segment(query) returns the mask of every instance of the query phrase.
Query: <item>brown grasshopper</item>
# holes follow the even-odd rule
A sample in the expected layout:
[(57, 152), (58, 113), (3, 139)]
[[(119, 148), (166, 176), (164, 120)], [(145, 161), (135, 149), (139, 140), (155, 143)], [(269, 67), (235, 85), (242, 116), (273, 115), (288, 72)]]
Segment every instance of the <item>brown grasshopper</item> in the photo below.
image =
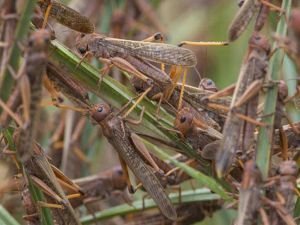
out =
[(262, 197), (262, 201), (265, 205), (270, 206), (270, 210), (269, 214), (270, 220), (270, 224), (275, 225), (284, 224), (293, 225), (297, 224), (293, 216), (295, 204), (295, 192), (299, 195), (296, 186), (296, 182), (299, 170), (299, 169), (295, 161), (291, 160), (287, 160), (280, 162), (276, 172), (276, 176), (270, 178), (268, 183), (264, 186), (270, 190), (267, 193), (269, 197)]
[[(83, 35), (78, 41), (76, 45), (79, 52), (83, 55), (90, 54), (120, 68), (120, 69), (130, 73), (141, 79), (143, 81), (150, 86), (147, 93), (152, 90), (153, 86), (152, 82), (156, 83), (164, 97), (164, 99), (168, 99), (175, 86), (169, 76), (163, 71), (150, 64), (149, 62), (160, 63), (173, 66), (186, 67), (194, 67), (197, 63), (195, 54), (190, 50), (173, 45), (161, 43), (152, 43), (147, 41), (135, 41), (105, 37), (98, 34), (92, 34), (88, 35)], [(161, 95), (155, 98), (163, 99)]]
[(295, 161), (291, 160), (287, 160), (280, 162), (277, 171), (277, 176), (269, 178), (274, 181), (269, 184), (273, 184), (271, 187), (271, 193), (269, 191), (270, 199), (264, 198), (265, 203), (271, 206), (275, 210), (270, 213), (270, 217), (273, 225), (277, 225), (285, 223), (288, 224), (296, 224), (293, 218), (295, 203), (294, 199), (295, 197), (295, 193), (298, 193), (296, 186), (296, 181), (299, 171), (299, 169)]
[[(25, 123), (24, 127), (20, 127), (19, 132), (16, 138), (16, 151), (18, 156), (24, 167), (24, 172), (28, 175), (29, 179), (41, 188), (51, 196), (59, 203), (63, 205), (67, 209), (61, 215), (65, 213), (65, 218), (75, 224), (80, 224), (73, 210), (65, 196), (61, 188), (55, 179), (55, 177), (46, 157), (41, 149), (35, 142), (39, 115), (40, 103), (42, 95), (42, 79), (46, 71), (47, 59), (47, 51), (50, 38), (50, 34), (45, 30), (38, 30), (32, 34), (29, 40), (28, 52), (25, 59), (26, 64), (24, 77), (29, 79), (30, 85), (30, 98), (23, 102), (25, 109), (27, 104), (28, 115), (25, 119)], [(58, 210), (57, 215), (61, 214)]]
[(295, 161), (290, 160), (286, 160), (288, 161), (285, 161), (280, 164), (278, 172), (280, 176), (279, 183), (278, 193), (281, 194), (284, 200), (284, 206), (287, 210), (290, 215), (293, 215), (295, 203), (294, 202), (294, 195), (296, 188), (296, 182), (299, 171), (299, 169)]
[(22, 217), (26, 222), (27, 220), (27, 225), (37, 225), (41, 224), (40, 217), (39, 217), (36, 205), (31, 196), (28, 188), (25, 187), (22, 192), (22, 200), (23, 206), (26, 212), (26, 215)]
[(195, 111), (190, 108), (184, 107), (178, 112), (174, 123), (174, 127), (178, 130), (180, 131), (183, 136), (192, 146), (192, 147), (198, 151), (200, 151), (208, 144), (209, 144), (214, 141), (219, 140), (222, 138), (222, 134), (215, 128), (205, 120), (198, 114), (195, 114)]
[(300, 25), (299, 27), (300, 19), (300, 9), (293, 9), (290, 16), (288, 25), (290, 32), (291, 30), (291, 35), (288, 37), (273, 36), (273, 37), (276, 41), (277, 42), (279, 47), (283, 48), (284, 50), (294, 62), (297, 67), (297, 70), (300, 71)]
[(90, 202), (103, 199), (115, 192), (122, 191), (127, 187), (126, 179), (121, 167), (117, 166), (116, 167), (100, 173), (86, 177), (80, 178), (72, 181), (79, 186), (83, 192), (83, 196), (80, 198), (71, 200), (71, 205), (75, 208), (83, 204), (87, 204)]
[[(199, 88), (191, 88), (187, 87), (184, 93), (183, 97), (183, 101), (187, 103), (202, 112), (203, 112), (211, 118), (218, 124), (223, 127), (228, 110), (225, 110), (230, 107), (231, 97), (227, 96), (225, 97), (213, 97), (214, 94), (217, 93), (217, 89), (215, 83), (210, 79), (205, 78), (200, 81)], [(214, 106), (218, 105), (224, 106), (222, 108)], [(207, 116), (205, 119), (207, 120)], [(182, 105), (185, 106), (185, 104)]]
[(48, 15), (49, 16), (57, 21), (63, 25), (68, 27), (71, 29), (78, 31), (82, 33), (93, 33), (95, 28), (88, 18), (82, 15), (81, 14), (65, 5), (54, 0), (39, 0), (38, 3), (40, 7), (45, 14), (44, 23), (43, 27), (45, 27), (45, 23), (47, 22)]
[(270, 0), (246, 0), (244, 1), (239, 1), (238, 5), (239, 3), (240, 8), (238, 12), (234, 18), (229, 28), (228, 34), (229, 38), (229, 41), (233, 41), (237, 39), (244, 31), (247, 27), (251, 20), (258, 11), (258, 14), (255, 25), (254, 31), (258, 32), (259, 31), (261, 30), (267, 18), (268, 13), (270, 7), (279, 11), (283, 11), (280, 8), (270, 3)]
[(262, 185), (262, 178), (259, 170), (254, 161), (251, 160), (245, 163), (243, 178), (239, 192), (239, 197), (238, 216), (237, 220), (235, 224), (238, 225), (249, 225), (256, 224), (255, 222), (257, 219), (258, 213), (261, 206), (260, 199), (261, 194), (260, 189)]
[(223, 136), (217, 156), (216, 169), (219, 176), (223, 175), (229, 168), (233, 162), (235, 156), (238, 149), (242, 147), (242, 150), (248, 150), (249, 146), (252, 142), (254, 137), (253, 134), (255, 126), (253, 123), (246, 122), (235, 115), (239, 114), (248, 115), (255, 118), (258, 101), (258, 93), (262, 87), (263, 81), (265, 76), (268, 63), (268, 56), (270, 49), (269, 43), (266, 38), (258, 34), (253, 34), (249, 42), (249, 49), (244, 62), (241, 68), (237, 84), (235, 89), (230, 108), (223, 130)]
[[(39, 105), (41, 100), (42, 94), (42, 80), (46, 70), (48, 45), (50, 41), (50, 35), (47, 30), (38, 30), (32, 34), (29, 40), (28, 47), (28, 52), (25, 60), (26, 66), (25, 71), (26, 75), (24, 76), (25, 82), (25, 85), (28, 81), (30, 84), (30, 97), (26, 98), (23, 98), (25, 121), (26, 127), (21, 127), (20, 130), (19, 139), (17, 142), (17, 153), (21, 161), (25, 162), (31, 157), (33, 149), (33, 143), (35, 139), (37, 130), (37, 124), (39, 116)], [(20, 90), (24, 90), (28, 89), (29, 84), (27, 87)], [(29, 94), (27, 93), (23, 93), (23, 97)]]
[[(166, 217), (172, 220), (176, 220), (176, 212), (173, 206), (165, 192), (163, 187), (151, 168), (145, 163), (143, 159), (140, 155), (138, 151), (143, 151), (137, 148), (136, 143), (133, 138), (134, 134), (130, 131), (128, 127), (124, 122), (121, 117), (113, 113), (110, 108), (107, 104), (100, 104), (96, 105), (92, 108), (90, 113), (92, 118), (100, 124), (103, 130), (103, 133), (108, 140), (116, 150), (119, 155), (121, 160), (121, 164), (124, 168), (125, 162), (135, 175), (140, 181), (148, 193), (153, 199), (155, 201), (162, 212)], [(122, 165), (122, 160), (124, 161)]]
[[(58, 95), (52, 92), (58, 91), (60, 92), (82, 109), (82, 110), (87, 109), (90, 107), (90, 103), (88, 97), (88, 92), (74, 80), (70, 78), (70, 75), (66, 74), (65, 70), (62, 69), (55, 66), (50, 62), (49, 62), (47, 66), (47, 78), (49, 79), (50, 83), (48, 84), (46, 80), (47, 85), (45, 85), (46, 87), (52, 95), (52, 100), (54, 101), (54, 105), (58, 105), (56, 106), (61, 107), (63, 106), (58, 102), (60, 101), (57, 96)], [(53, 87), (56, 91), (51, 91), (52, 89)]]

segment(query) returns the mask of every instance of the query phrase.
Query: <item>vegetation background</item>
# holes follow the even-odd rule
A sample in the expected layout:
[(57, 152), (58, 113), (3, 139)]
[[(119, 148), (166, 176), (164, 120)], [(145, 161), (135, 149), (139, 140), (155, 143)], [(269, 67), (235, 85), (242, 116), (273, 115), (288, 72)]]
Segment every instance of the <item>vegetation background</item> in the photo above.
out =
[[(195, 41), (226, 41), (228, 27), (238, 9), (237, 1), (219, 0), (147, 0), (153, 9), (155, 19), (149, 22), (149, 18), (141, 13), (136, 16), (135, 21), (121, 19), (132, 13), (125, 0), (74, 0), (72, 1), (62, 1), (86, 15), (95, 23), (97, 32), (113, 37), (135, 40), (140, 40), (158, 31), (162, 32), (167, 43), (177, 44), (184, 40)], [(219, 90), (235, 82), (247, 50), (247, 43), (253, 29), (253, 21), (240, 38), (228, 46), (220, 47), (188, 47), (196, 53), (198, 62), (197, 69), (203, 77), (213, 78)], [(91, 174), (110, 168), (119, 163), (114, 151), (109, 145), (98, 129), (88, 121), (85, 125), (78, 145), (86, 157), (80, 165), (78, 159), (69, 159), (68, 166), (65, 172), (71, 179)], [(40, 142), (45, 149), (49, 150), (50, 138), (60, 119), (74, 118), (72, 124), (75, 125), (79, 120), (73, 111), (58, 111), (54, 106), (46, 106), (43, 111), (43, 119), (47, 118), (45, 123), (40, 128)], [(197, 224), (202, 225), (211, 225), (216, 224), (231, 225), (236, 215), (236, 210), (221, 209)], [(52, 22), (58, 40), (74, 50), (75, 42), (74, 33), (67, 28)], [(275, 30), (279, 17), (277, 13), (271, 13), (263, 31), (269, 36)], [(2, 159), (0, 173), (4, 182), (13, 175), (7, 170), (7, 162)], [(118, 70), (113, 69), (110, 75), (123, 83), (131, 89), (130, 84)], [(188, 80), (189, 85), (197, 86), (199, 82), (199, 75), (190, 69)], [(191, 183), (187, 182), (182, 185), (184, 191), (196, 188), (201, 188), (201, 185), (194, 184), (192, 188)], [(4, 196), (1, 203), (9, 209), (10, 198)], [(139, 200), (144, 196), (144, 192), (140, 191), (132, 197)], [(96, 60), (92, 60), (92, 64), (99, 69), (103, 66)], [(283, 71), (295, 71), (295, 66), (284, 67)], [(100, 101), (96, 96), (90, 95), (92, 102)], [(293, 117), (295, 122), (300, 117), (296, 112)], [(49, 96), (45, 93), (44, 100), (50, 100)], [(20, 220), (21, 214), (13, 215)], [(281, 1), (274, 1), (279, 6)], [(152, 22), (157, 20), (159, 25)], [(96, 3), (99, 7), (93, 8)], [(125, 20), (128, 23), (122, 24)], [(114, 214), (118, 215), (117, 210)]]

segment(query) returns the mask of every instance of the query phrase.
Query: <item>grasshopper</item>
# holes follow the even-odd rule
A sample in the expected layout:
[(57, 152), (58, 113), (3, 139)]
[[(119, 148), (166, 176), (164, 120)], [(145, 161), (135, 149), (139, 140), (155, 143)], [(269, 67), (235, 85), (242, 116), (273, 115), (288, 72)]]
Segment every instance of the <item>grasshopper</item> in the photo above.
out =
[(137, 151), (142, 151), (136, 147), (136, 142), (132, 139), (133, 133), (129, 129), (120, 116), (116, 115), (111, 111), (110, 107), (106, 104), (100, 104), (95, 106), (90, 110), (91, 117), (101, 125), (104, 135), (116, 150), (123, 161), (123, 167), (125, 162), (127, 165), (141, 182), (148, 193), (153, 199), (155, 201), (162, 212), (166, 217), (172, 220), (176, 220), (176, 212), (173, 206), (165, 192), (160, 182), (150, 167), (146, 165), (143, 159)]
[(87, 204), (95, 200), (100, 200), (105, 198), (115, 192), (122, 191), (127, 187), (126, 179), (121, 167), (117, 166), (116, 167), (100, 173), (86, 177), (81, 178), (73, 180), (74, 183), (78, 185), (81, 189), (84, 195), (79, 199), (75, 199), (71, 200), (71, 205), (75, 208), (81, 205), (82, 203)]
[(240, 190), (240, 194), (238, 210), (238, 216), (237, 220), (235, 224), (238, 225), (248, 225), (255, 224), (254, 221), (256, 221), (260, 206), (260, 194), (261, 196), (260, 190), (262, 182), (262, 178), (259, 170), (255, 164), (256, 163), (252, 160), (246, 162), (244, 169), (243, 179), (241, 185)]
[(299, 169), (295, 161), (289, 160), (287, 160), (282, 162), (279, 166), (278, 172), (280, 176), (279, 183), (278, 193), (281, 194), (284, 200), (284, 205), (290, 215), (293, 215), (295, 205), (294, 198), (294, 194), (296, 190), (296, 182), (299, 170)]
[[(39, 115), (41, 96), (42, 98), (42, 80), (46, 70), (46, 66), (48, 62), (47, 55), (48, 45), (50, 41), (50, 35), (48, 31), (42, 29), (34, 32), (29, 39), (28, 50), (25, 60), (25, 73), (24, 77), (28, 79), (30, 84), (29, 92), (30, 96), (27, 100), (23, 102), (25, 109), (27, 106), (28, 115), (25, 119), (25, 125), (19, 129), (19, 133), (16, 139), (16, 148), (17, 154), (24, 167), (24, 171), (33, 182), (41, 188), (58, 202), (66, 207), (65, 214), (66, 221), (70, 221), (75, 224), (80, 224), (73, 210), (56, 180), (54, 174), (42, 149), (34, 142), (36, 138), (37, 126)], [(57, 215), (62, 212), (57, 211)]]
[(228, 35), (229, 41), (233, 41), (237, 39), (246, 29), (251, 20), (258, 11), (258, 15), (255, 24), (254, 31), (259, 32), (262, 28), (267, 18), (269, 10), (269, 8), (272, 8), (278, 11), (282, 11), (280, 8), (270, 3), (270, 0), (247, 0), (243, 1), (239, 1), (238, 5), (239, 3), (240, 8), (229, 27)]
[[(236, 114), (251, 115), (255, 118), (258, 101), (258, 93), (262, 86), (268, 64), (268, 56), (270, 48), (267, 39), (260, 35), (255, 33), (250, 39), (249, 44), (249, 50), (246, 56), (244, 63), (241, 68), (238, 80), (231, 103), (230, 110), (223, 129), (223, 136), (217, 156), (216, 169), (219, 176), (221, 176), (232, 164), (237, 151), (241, 146), (244, 151), (248, 150), (250, 142), (251, 144), (254, 138), (253, 134), (255, 126), (251, 123), (246, 122), (238, 118)], [(243, 135), (248, 138), (242, 138)], [(240, 140), (243, 140), (242, 144)]]
[(290, 16), (288, 25), (291, 35), (288, 37), (273, 36), (273, 37), (276, 41), (277, 42), (279, 47), (283, 48), (284, 50), (290, 57), (294, 62), (297, 68), (298, 72), (300, 71), (300, 28), (299, 24), (300, 20), (300, 10), (298, 9), (293, 9)]
[[(48, 196), (48, 199), (55, 200), (59, 205), (59, 209), (52, 209), (57, 220), (59, 221), (63, 220), (68, 224), (80, 224), (80, 223), (76, 215), (62, 188), (58, 182), (56, 177), (64, 179), (71, 184), (74, 184), (66, 178), (59, 170), (54, 167), (50, 165), (44, 152), (42, 148), (35, 142), (34, 149), (34, 155), (23, 165), (29, 177), (33, 182), (36, 185)], [(47, 207), (47, 203), (44, 203), (45, 207)], [(79, 193), (79, 188), (77, 188)]]
[[(197, 63), (195, 54), (191, 50), (168, 44), (160, 43), (153, 43), (145, 41), (136, 41), (112, 38), (107, 37), (97, 34), (90, 34), (88, 35), (83, 35), (78, 40), (76, 45), (78, 50), (82, 55), (91, 54), (94, 56), (114, 65), (121, 69), (134, 75), (145, 82), (153, 82), (159, 84), (159, 86), (163, 91), (165, 97), (167, 100), (174, 88), (174, 84), (168, 75), (164, 71), (160, 70), (148, 62), (160, 63), (173, 66), (186, 67), (194, 67)], [(152, 90), (152, 84), (150, 84)]]
[(82, 33), (93, 33), (95, 28), (88, 18), (82, 15), (76, 11), (66, 6), (65, 5), (54, 0), (39, 0), (38, 3), (40, 7), (45, 14), (44, 22), (43, 27), (45, 27), (47, 20), (48, 16), (55, 19), (57, 21), (63, 25)]
[[(177, 113), (176, 118), (174, 124), (175, 128), (180, 131), (181, 135), (191, 144), (194, 149), (200, 152), (204, 158), (212, 159), (210, 156), (206, 157), (204, 151), (205, 147), (219, 141), (222, 137), (222, 134), (219, 132), (220, 128), (219, 123), (216, 123), (214, 119), (207, 119), (212, 117), (211, 113), (208, 117), (206, 114), (213, 111), (206, 112), (206, 107), (201, 105), (200, 108), (204, 107), (203, 108), (204, 112), (196, 111), (192, 106), (197, 105), (197, 101), (198, 99), (207, 97), (210, 94), (217, 91), (216, 86), (212, 80), (208, 79), (202, 79), (199, 85), (200, 89), (204, 95), (200, 97), (199, 96), (195, 98), (195, 95), (187, 92), (184, 95), (184, 100), (190, 103), (191, 107), (184, 107)], [(200, 105), (203, 101), (199, 101)], [(220, 122), (220, 120), (217, 121)]]
[[(64, 95), (78, 106), (84, 110), (89, 108), (90, 104), (88, 96), (88, 92), (74, 80), (70, 78), (70, 74), (69, 76), (62, 68), (55, 67), (50, 61), (47, 66), (47, 78), (49, 79), (51, 87), (47, 88), (51, 94), (53, 92), (49, 90), (52, 86), (53, 87)], [(55, 105), (56, 105), (61, 108), (61, 105), (55, 103), (59, 102), (57, 95), (58, 94), (53, 94), (52, 100), (53, 100)]]
[(272, 211), (270, 211), (270, 216), (271, 224), (277, 225), (282, 224), (296, 225), (296, 222), (293, 216), (295, 205), (294, 197), (295, 199), (295, 192), (299, 195), (298, 191), (296, 187), (296, 182), (299, 170), (299, 169), (295, 161), (291, 160), (287, 160), (280, 162), (276, 172), (276, 176), (270, 178), (270, 183), (266, 185), (267, 188), (270, 184), (272, 185), (269, 192), (269, 198), (262, 198), (263, 202), (267, 205), (272, 206)]
[(41, 224), (40, 218), (38, 214), (37, 208), (31, 196), (28, 188), (24, 187), (22, 191), (22, 200), (23, 206), (26, 212), (26, 215), (22, 218), (27, 221), (27, 224), (32, 225), (37, 225)]
[(179, 130), (183, 137), (191, 144), (194, 149), (202, 151), (201, 150), (208, 144), (209, 144), (214, 141), (219, 140), (222, 138), (222, 134), (217, 130), (210, 124), (206, 123), (208, 122), (201, 117), (200, 118), (200, 114), (195, 114), (195, 112), (192, 108), (184, 107), (179, 111), (177, 115), (174, 123), (174, 127), (178, 130)]
[[(28, 92), (23, 94), (24, 114), (26, 127), (21, 127), (20, 132), (19, 139), (17, 143), (17, 152), (19, 157), (22, 162), (25, 162), (31, 157), (33, 149), (33, 142), (34, 142), (37, 130), (37, 124), (39, 116), (39, 105), (41, 100), (42, 94), (42, 80), (46, 70), (48, 45), (50, 41), (50, 35), (48, 31), (44, 30), (38, 30), (32, 34), (29, 40), (28, 47), (28, 52), (25, 60), (26, 66), (25, 70), (26, 76), (24, 76), (25, 84), (29, 82), (31, 87), (29, 88), (24, 85), (22, 89)], [(29, 94), (31, 95), (26, 100), (25, 96)]]
[(92, 53), (95, 57), (104, 58), (122, 57), (131, 56), (139, 58), (145, 60), (158, 63), (163, 63), (168, 65), (172, 65), (188, 67), (193, 67), (197, 64), (196, 58), (194, 54), (191, 50), (178, 47), (174, 45), (167, 44), (161, 43), (155, 43), (112, 38), (106, 37), (99, 34), (88, 34), (86, 35), (82, 35), (81, 38), (77, 44), (77, 48), (82, 55), (88, 52)]

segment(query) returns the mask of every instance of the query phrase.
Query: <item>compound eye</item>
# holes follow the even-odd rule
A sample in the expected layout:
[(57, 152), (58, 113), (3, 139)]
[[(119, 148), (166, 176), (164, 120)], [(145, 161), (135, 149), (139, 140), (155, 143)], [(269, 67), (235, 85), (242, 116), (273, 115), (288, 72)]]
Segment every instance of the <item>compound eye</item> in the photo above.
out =
[(33, 40), (29, 40), (28, 45), (30, 47), (32, 47), (34, 45), (34, 41)]
[(109, 108), (104, 105), (101, 104), (99, 105), (94, 106), (93, 110), (91, 111), (91, 115), (94, 120), (95, 118), (95, 121), (100, 122), (106, 118), (109, 113)]
[(212, 84), (213, 86), (213, 81), (209, 79), (207, 81), (207, 85), (211, 86)]
[(255, 36), (255, 40), (259, 41), (260, 39), (261, 41), (261, 36), (257, 35)]
[(79, 47), (78, 49), (81, 54), (85, 54), (86, 53), (86, 49), (82, 47)]
[(186, 117), (184, 116), (183, 116), (180, 118), (180, 122), (183, 123), (186, 121)]
[(103, 112), (103, 107), (101, 105), (99, 108), (98, 106), (97, 112)]

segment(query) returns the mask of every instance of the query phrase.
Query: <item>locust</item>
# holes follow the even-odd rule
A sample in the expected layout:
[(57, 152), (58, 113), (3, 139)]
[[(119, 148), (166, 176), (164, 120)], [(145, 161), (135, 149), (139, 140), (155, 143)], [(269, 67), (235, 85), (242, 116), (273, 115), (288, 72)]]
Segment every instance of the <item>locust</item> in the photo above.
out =
[[(48, 47), (50, 40), (50, 33), (46, 30), (38, 30), (31, 35), (28, 44), (28, 50), (25, 61), (25, 75), (24, 73), (21, 89), (23, 95), (24, 117), (25, 123), (24, 127), (20, 127), (20, 132), (19, 139), (17, 143), (17, 152), (19, 157), (22, 162), (26, 162), (31, 156), (33, 151), (33, 143), (35, 139), (37, 130), (37, 125), (39, 116), (40, 104), (42, 93), (42, 80), (46, 70), (47, 61)], [(31, 97), (24, 97), (29, 95)]]
[(260, 190), (262, 186), (262, 177), (258, 168), (253, 160), (250, 160), (245, 163), (243, 178), (240, 189), (240, 194), (238, 210), (238, 217), (235, 225), (249, 225), (254, 224), (257, 219), (260, 206), (261, 208), (260, 197), (261, 195)]
[[(60, 101), (58, 95), (54, 92), (58, 91), (60, 92), (79, 107), (80, 108), (75, 108), (73, 107), (74, 110), (79, 111), (84, 111), (84, 110), (89, 108), (91, 105), (89, 101), (88, 93), (79, 83), (72, 79), (71, 78), (69, 74), (62, 68), (57, 67), (55, 66), (50, 62), (49, 62), (46, 69), (47, 73), (47, 77), (49, 80), (49, 84), (47, 80), (44, 83), (46, 87), (52, 96), (52, 100), (56, 106), (61, 107), (63, 108), (64, 106), (60, 104)], [(53, 87), (55, 90), (51, 91)], [(82, 110), (78, 109), (81, 108)]]
[[(214, 93), (218, 93), (218, 90), (212, 79), (202, 78), (199, 84), (199, 88), (193, 88), (187, 87), (184, 93), (183, 97), (183, 101), (187, 103), (199, 111), (206, 113), (201, 115), (209, 115), (205, 116), (205, 120), (210, 122), (211, 120), (206, 118), (210, 117), (214, 121), (220, 126), (218, 130), (223, 126), (228, 110), (225, 110), (230, 107), (231, 100), (231, 96), (219, 97), (213, 97)], [(221, 107), (214, 107), (216, 106), (223, 106)]]
[(287, 210), (287, 212), (291, 215), (293, 215), (295, 205), (294, 200), (294, 194), (296, 190), (296, 181), (299, 170), (299, 169), (295, 161), (291, 160), (287, 160), (282, 162), (279, 166), (278, 172), (280, 176), (279, 183), (278, 193), (281, 194), (284, 200), (284, 206)]
[(268, 63), (268, 58), (270, 47), (266, 38), (256, 33), (254, 33), (249, 41), (249, 49), (243, 64), (240, 70), (239, 76), (232, 99), (230, 109), (223, 130), (223, 136), (217, 156), (216, 163), (216, 170), (219, 176), (222, 176), (229, 168), (233, 162), (238, 149), (242, 149), (242, 152), (247, 151), (254, 138), (254, 132), (255, 124), (249, 121), (242, 120), (237, 117), (237, 114), (241, 115), (249, 115), (248, 118), (255, 118), (258, 101), (258, 94), (262, 87), (266, 74)]
[(191, 50), (164, 43), (155, 43), (139, 41), (111, 38), (103, 36), (95, 33), (93, 34), (82, 35), (77, 44), (78, 49), (81, 54), (85, 54), (87, 52), (91, 52), (95, 57), (106, 58), (121, 57), (126, 58), (126, 56), (131, 56), (139, 58), (145, 60), (158, 63), (163, 63), (167, 65), (175, 65), (187, 67), (194, 67), (197, 63), (195, 55)]
[(296, 225), (297, 224), (293, 216), (295, 205), (294, 197), (296, 192), (298, 195), (298, 191), (296, 187), (296, 182), (299, 170), (299, 169), (295, 161), (291, 160), (285, 160), (281, 161), (276, 169), (276, 173), (275, 176), (270, 178), (270, 182), (264, 185), (269, 188), (268, 197), (262, 197), (263, 203), (271, 207), (270, 218), (271, 224), (277, 225), (282, 224)]
[(195, 114), (195, 111), (190, 108), (186, 107), (183, 107), (178, 113), (175, 120), (174, 125), (175, 128), (180, 131), (181, 135), (192, 145), (192, 147), (198, 151), (200, 151), (208, 144), (209, 144), (214, 141), (219, 140), (223, 137), (221, 133), (210, 124), (206, 123), (208, 122), (203, 119), (203, 117), (201, 118), (199, 114)]
[(263, 27), (268, 15), (269, 11), (270, 8), (274, 9), (278, 11), (282, 11), (280, 8), (270, 3), (270, 0), (247, 0), (243, 1), (239, 1), (239, 5), (240, 7), (236, 15), (231, 23), (229, 27), (228, 35), (229, 41), (233, 41), (237, 39), (246, 29), (252, 18), (257, 14), (257, 16), (254, 29), (255, 32), (259, 32)]
[[(64, 221), (68, 224), (80, 224), (78, 219), (59, 182), (59, 180), (65, 179), (63, 183), (69, 183), (69, 186), (74, 184), (68, 179), (63, 174), (63, 173), (49, 163), (44, 151), (39, 144), (35, 143), (34, 148), (34, 155), (24, 165), (27, 174), (29, 179), (42, 190), (50, 201), (54, 201), (58, 204), (52, 204), (41, 202), (42, 206), (47, 207), (51, 207), (55, 217), (57, 221)], [(75, 184), (74, 188), (80, 197), (80, 189)]]
[(112, 112), (110, 107), (106, 104), (99, 104), (92, 107), (90, 113), (91, 117), (98, 123), (101, 125), (104, 135), (119, 154), (121, 161), (121, 166), (125, 164), (131, 169), (134, 174), (142, 184), (148, 193), (153, 199), (157, 204), (163, 214), (168, 218), (172, 220), (176, 220), (176, 212), (170, 200), (166, 194), (163, 187), (151, 168), (144, 161), (139, 152), (143, 151), (137, 148), (137, 144), (133, 138), (134, 133), (130, 131), (128, 126), (126, 125), (121, 117)]
[(48, 17), (49, 16), (57, 21), (63, 25), (82, 33), (93, 33), (95, 28), (88, 18), (82, 15), (76, 11), (69, 7), (65, 5), (54, 0), (39, 0), (38, 3), (40, 7), (45, 14), (44, 22), (43, 27), (45, 27)]
[[(61, 216), (71, 223), (76, 224), (80, 224), (72, 208), (60, 186), (57, 182), (51, 167), (43, 151), (39, 145), (35, 143), (37, 128), (39, 117), (40, 104), (42, 95), (42, 83), (43, 77), (46, 71), (48, 51), (48, 47), (50, 40), (50, 33), (46, 30), (42, 29), (36, 31), (30, 36), (28, 44), (28, 50), (25, 57), (25, 73), (22, 78), (24, 79), (22, 83), (29, 83), (29, 87), (25, 85), (21, 90), (25, 96), (23, 96), (24, 116), (24, 125), (20, 127), (17, 135), (16, 136), (16, 152), (19, 159), (22, 163), (24, 167), (24, 172), (33, 183), (41, 188), (46, 193), (53, 198), (60, 204), (63, 204), (62, 208), (67, 207), (63, 212), (58, 210), (56, 214)], [(26, 110), (28, 115), (26, 117)]]
[(41, 224), (40, 218), (38, 214), (36, 205), (31, 196), (28, 188), (26, 187), (24, 187), (22, 191), (22, 200), (23, 206), (26, 212), (26, 214), (27, 215), (23, 216), (23, 219), (28, 222), (26, 223), (29, 225), (37, 225)]
[[(168, 99), (175, 86), (169, 76), (163, 71), (157, 68), (149, 62), (158, 63), (174, 66), (188, 68), (194, 67), (197, 62), (195, 54), (191, 50), (168, 44), (162, 43), (143, 41), (136, 41), (112, 38), (106, 37), (99, 34), (91, 34), (85, 35), (83, 34), (77, 41), (76, 45), (78, 50), (82, 55), (86, 55), (90, 54), (101, 59), (105, 62), (116, 66), (120, 69), (130, 73), (150, 85), (149, 92), (152, 88), (154, 82), (163, 90), (165, 100)], [(184, 72), (184, 76), (186, 76), (186, 72)]]
[(78, 185), (81, 189), (83, 193), (83, 197), (76, 199), (72, 199), (71, 202), (72, 206), (75, 208), (79, 206), (83, 203), (83, 204), (87, 204), (90, 202), (103, 199), (111, 195), (115, 192), (116, 193), (123, 191), (127, 187), (127, 183), (123, 172), (121, 166), (116, 166), (111, 169), (101, 172), (97, 174), (73, 180), (74, 183)]
[(289, 37), (283, 37), (276, 35), (272, 36), (276, 41), (279, 47), (283, 49), (289, 56), (294, 62), (296, 66), (298, 71), (300, 71), (300, 28), (299, 24), (300, 20), (300, 10), (298, 9), (293, 9), (290, 16), (288, 25), (290, 33)]
[[(220, 126), (224, 122), (217, 116), (221, 114), (220, 113), (207, 108), (203, 102), (203, 98), (207, 98), (211, 94), (218, 91), (215, 84), (211, 79), (203, 78), (199, 84), (200, 90), (198, 90), (193, 94), (186, 91), (184, 94), (184, 100), (190, 104), (190, 106), (183, 107), (182, 109), (177, 112), (175, 121), (174, 122), (174, 127), (179, 131), (181, 136), (187, 140), (192, 146), (203, 158), (211, 160), (215, 160), (215, 149), (217, 149), (219, 143), (223, 136), (220, 132)], [(191, 106), (200, 106), (201, 111), (195, 109)], [(211, 153), (211, 146), (215, 146), (213, 148), (214, 153)], [(216, 118), (217, 122), (214, 122)]]

